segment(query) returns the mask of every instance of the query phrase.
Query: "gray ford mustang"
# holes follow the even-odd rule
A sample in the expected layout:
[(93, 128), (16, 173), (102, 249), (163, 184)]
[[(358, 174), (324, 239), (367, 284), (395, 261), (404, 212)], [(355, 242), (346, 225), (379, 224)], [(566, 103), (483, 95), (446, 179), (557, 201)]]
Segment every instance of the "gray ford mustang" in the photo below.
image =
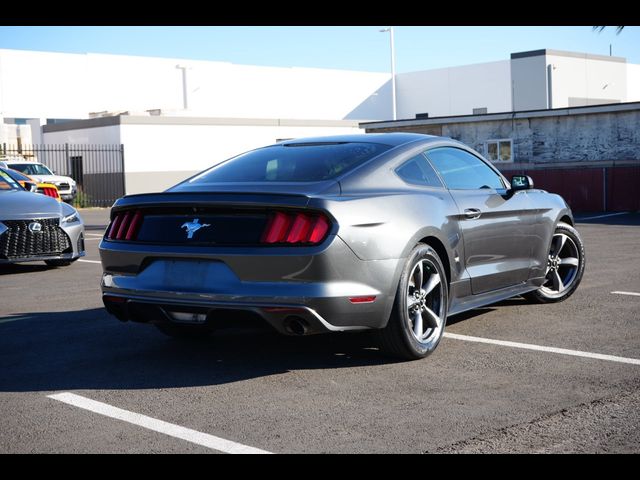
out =
[(48, 196), (26, 191), (6, 173), (0, 170), (0, 264), (37, 261), (44, 261), (51, 267), (65, 266), (85, 255), (84, 246), (84, 225), (78, 212), (71, 206)]
[(117, 319), (153, 323), (163, 332), (172, 336), (203, 335), (230, 318), (240, 323), (244, 317), (259, 317), (283, 334), (295, 335), (375, 329), (382, 347), (393, 355), (409, 359), (422, 358), (434, 350), (441, 339), (448, 316), (518, 295), (543, 303), (565, 300), (579, 285), (585, 266), (584, 247), (568, 206), (560, 196), (533, 188), (531, 178), (517, 175), (509, 182), (475, 150), (449, 138), (403, 133), (391, 133), (299, 139), (253, 150), (221, 163), (161, 193), (132, 195), (118, 199), (111, 210), (111, 222), (99, 247), (103, 267), (102, 288), (104, 305)]

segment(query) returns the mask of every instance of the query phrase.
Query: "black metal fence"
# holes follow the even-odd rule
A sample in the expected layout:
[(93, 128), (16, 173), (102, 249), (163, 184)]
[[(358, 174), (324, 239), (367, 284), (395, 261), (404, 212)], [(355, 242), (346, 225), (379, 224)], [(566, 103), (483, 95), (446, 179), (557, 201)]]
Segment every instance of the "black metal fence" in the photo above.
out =
[(14, 145), (0, 144), (0, 155), (11, 156), (20, 156), (26, 159), (40, 162), (48, 166), (55, 174), (69, 176), (76, 181), (78, 189), (77, 195), (73, 202), (76, 207), (110, 207), (115, 200), (125, 194), (124, 155), (124, 147), (120, 144), (76, 144)]

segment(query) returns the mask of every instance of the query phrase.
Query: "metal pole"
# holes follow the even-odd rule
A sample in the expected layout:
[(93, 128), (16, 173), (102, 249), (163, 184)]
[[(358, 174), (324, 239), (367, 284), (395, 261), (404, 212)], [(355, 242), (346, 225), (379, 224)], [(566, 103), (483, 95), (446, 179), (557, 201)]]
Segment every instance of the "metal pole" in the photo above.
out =
[(124, 149), (124, 144), (120, 144), (120, 151), (119, 149), (120, 157), (120, 166), (122, 174), (122, 191), (123, 196), (126, 195), (126, 172), (125, 168)]
[(390, 35), (391, 59), (391, 64), (392, 86), (392, 102), (393, 116), (393, 120), (397, 120), (396, 95), (396, 86), (395, 63), (395, 57), (394, 36), (394, 32), (393, 27), (389, 27)]
[(187, 78), (187, 68), (186, 66), (176, 65), (176, 68), (182, 70), (182, 74), (183, 94), (183, 108), (184, 110), (188, 110), (188, 101)]

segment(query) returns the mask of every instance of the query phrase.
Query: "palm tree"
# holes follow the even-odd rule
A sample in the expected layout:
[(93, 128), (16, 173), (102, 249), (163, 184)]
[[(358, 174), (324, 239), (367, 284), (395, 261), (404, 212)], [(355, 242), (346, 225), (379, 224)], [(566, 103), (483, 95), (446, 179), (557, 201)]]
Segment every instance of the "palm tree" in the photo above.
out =
[[(598, 32), (602, 32), (606, 27), (607, 26), (593, 26), (593, 30), (597, 30)], [(626, 27), (624, 26), (617, 26), (616, 29), (616, 34), (620, 34), (620, 32)]]

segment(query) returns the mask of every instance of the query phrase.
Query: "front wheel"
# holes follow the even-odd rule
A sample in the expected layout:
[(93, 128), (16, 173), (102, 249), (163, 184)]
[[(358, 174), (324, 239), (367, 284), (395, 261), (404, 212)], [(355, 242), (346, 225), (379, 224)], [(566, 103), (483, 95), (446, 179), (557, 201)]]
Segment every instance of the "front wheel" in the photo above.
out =
[(577, 230), (565, 223), (558, 223), (551, 242), (547, 262), (545, 282), (538, 290), (525, 294), (524, 298), (537, 303), (551, 303), (563, 301), (573, 294), (581, 282), (585, 267), (585, 254), (583, 242)]
[(418, 244), (410, 254), (400, 279), (391, 316), (386, 327), (379, 331), (382, 349), (391, 355), (407, 359), (417, 359), (424, 358), (435, 350), (443, 334), (448, 310), (448, 293), (447, 278), (441, 261), (436, 251), (428, 245)]

